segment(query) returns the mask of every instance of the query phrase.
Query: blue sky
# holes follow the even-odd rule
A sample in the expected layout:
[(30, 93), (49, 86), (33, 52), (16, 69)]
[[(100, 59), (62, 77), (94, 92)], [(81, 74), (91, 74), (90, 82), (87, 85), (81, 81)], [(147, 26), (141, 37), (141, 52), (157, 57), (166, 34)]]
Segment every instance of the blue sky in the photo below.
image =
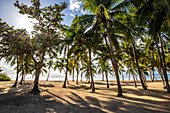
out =
[[(30, 23), (31, 19), (28, 19), (26, 15), (23, 15), (19, 14), (18, 10), (14, 5), (14, 4), (16, 0), (0, 0), (0, 17), (3, 21), (7, 22), (10, 26), (14, 26), (14, 28), (26, 28), (29, 33), (31, 29), (32, 31), (32, 24)], [(86, 11), (83, 11), (82, 4), (84, 3), (77, 0), (41, 0), (41, 7), (49, 6), (50, 5), (59, 4), (61, 2), (66, 2), (68, 6), (63, 12), (64, 15), (65, 13), (64, 20), (62, 23), (63, 24), (70, 25), (72, 21), (74, 16), (77, 14), (77, 15), (81, 15), (86, 13)], [(29, 6), (31, 5), (31, 0), (18, 0), (19, 2)]]

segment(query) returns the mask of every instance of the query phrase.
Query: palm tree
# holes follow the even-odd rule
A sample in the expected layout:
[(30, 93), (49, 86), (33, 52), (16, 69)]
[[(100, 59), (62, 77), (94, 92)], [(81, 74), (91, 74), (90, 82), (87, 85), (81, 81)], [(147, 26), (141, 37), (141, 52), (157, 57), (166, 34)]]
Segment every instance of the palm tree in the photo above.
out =
[(97, 56), (94, 60), (98, 60), (98, 73), (103, 73), (101, 74), (105, 73), (107, 85), (107, 88), (109, 88), (108, 76), (108, 72), (111, 73), (112, 72), (109, 65), (108, 61), (110, 58), (108, 54), (107, 48), (106, 45), (102, 44), (104, 45), (100, 45), (100, 46), (97, 53), (96, 52)]
[(53, 64), (53, 60), (49, 60), (49, 62), (47, 64), (49, 72), (47, 77), (46, 81), (48, 81), (50, 73), (50, 70)]
[[(111, 32), (111, 24), (117, 23), (116, 19), (115, 21), (116, 15), (116, 14), (120, 14), (123, 13), (123, 10), (120, 9), (124, 9), (128, 4), (128, 2), (123, 2), (117, 5), (115, 4), (119, 3), (115, 0), (99, 0), (101, 1), (95, 0), (83, 0), (85, 3), (83, 7), (84, 7), (84, 9), (88, 10), (95, 15), (84, 15), (84, 17), (86, 20), (86, 22), (90, 22), (94, 21), (98, 24), (103, 24), (105, 31), (106, 29), (107, 36), (110, 46), (111, 61), (115, 71), (114, 71), (116, 76), (118, 88), (118, 96), (122, 96), (122, 92), (123, 92), (121, 87), (118, 72), (118, 68), (116, 59), (114, 54), (113, 45), (111, 37), (112, 34), (114, 34), (112, 30)], [(113, 7), (114, 6), (116, 7)]]

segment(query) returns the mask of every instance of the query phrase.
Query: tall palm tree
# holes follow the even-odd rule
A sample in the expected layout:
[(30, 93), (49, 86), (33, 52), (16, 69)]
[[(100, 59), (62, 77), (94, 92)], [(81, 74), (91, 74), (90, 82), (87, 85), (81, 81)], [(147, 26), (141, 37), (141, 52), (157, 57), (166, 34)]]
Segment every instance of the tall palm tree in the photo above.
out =
[(118, 22), (114, 19), (118, 17), (117, 13), (118, 14), (124, 13), (125, 9), (124, 7), (128, 6), (129, 5), (128, 2), (123, 2), (119, 4), (118, 5), (119, 0), (99, 0), (101, 1), (95, 0), (82, 0), (85, 2), (83, 6), (84, 9), (91, 11), (89, 12), (95, 14), (93, 15), (84, 15), (85, 18), (86, 16), (86, 22), (94, 22), (94, 21), (98, 24), (102, 24), (107, 34), (107, 36), (110, 46), (111, 61), (115, 71), (114, 71), (116, 76), (118, 88), (118, 96), (122, 96), (122, 92), (123, 92), (121, 87), (118, 72), (118, 68), (117, 63), (114, 52), (113, 48), (113, 44), (111, 35), (115, 33), (112, 31), (111, 30), (111, 24), (112, 26), (115, 22), (116, 23)]

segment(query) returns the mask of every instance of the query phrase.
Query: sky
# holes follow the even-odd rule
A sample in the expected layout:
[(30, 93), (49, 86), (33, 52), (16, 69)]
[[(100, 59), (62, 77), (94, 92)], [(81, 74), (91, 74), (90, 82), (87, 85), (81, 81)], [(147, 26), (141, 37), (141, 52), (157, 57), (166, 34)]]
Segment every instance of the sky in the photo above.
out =
[[(32, 23), (31, 25), (30, 21), (35, 22), (37, 21), (28, 18), (27, 15), (25, 15), (19, 14), (18, 9), (14, 6), (14, 2), (15, 4), (16, 0), (0, 0), (0, 18), (4, 21), (11, 26), (14, 26), (14, 28), (26, 28), (29, 33), (32, 29)], [(82, 4), (83, 6), (83, 2), (82, 2), (78, 0), (40, 0), (41, 7), (49, 6), (50, 5), (59, 4), (61, 2), (66, 2), (68, 6), (62, 13), (65, 14), (64, 18), (64, 22), (63, 20), (62, 24), (66, 24), (66, 25), (70, 26), (73, 19), (76, 14), (79, 15), (86, 14), (87, 12), (88, 11), (83, 11)], [(30, 6), (31, 4), (31, 0), (18, 0), (20, 4), (23, 3), (25, 5)]]

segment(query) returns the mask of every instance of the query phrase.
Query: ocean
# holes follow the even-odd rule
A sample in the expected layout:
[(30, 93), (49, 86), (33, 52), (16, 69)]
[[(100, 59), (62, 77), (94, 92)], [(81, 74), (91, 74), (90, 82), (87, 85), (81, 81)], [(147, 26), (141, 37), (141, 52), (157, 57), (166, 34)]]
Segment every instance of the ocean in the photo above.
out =
[[(16, 72), (13, 67), (12, 67), (8, 64), (5, 63), (3, 59), (0, 63), (0, 69), (4, 70), (3, 71), (3, 73), (5, 73), (13, 80), (15, 80), (16, 76)], [(50, 71), (50, 74), (49, 81), (60, 81), (64, 80), (65, 76), (64, 72), (61, 72), (61, 74), (58, 70), (54, 71), (52, 68)], [(33, 76), (30, 74), (29, 74), (25, 76), (25, 80), (34, 80), (34, 76)], [(94, 80), (102, 80), (102, 75), (95, 74), (97, 75), (95, 77), (94, 75)], [(41, 75), (40, 76), (40, 80), (46, 80), (47, 78), (47, 74), (49, 73)], [(109, 80), (116, 80), (116, 77), (112, 75), (109, 74), (108, 77)], [(123, 76), (124, 74), (124, 80), (129, 80), (129, 75), (126, 75), (124, 72)], [(159, 74), (155, 74), (155, 76), (157, 80), (161, 80), (161, 78)], [(73, 80), (73, 79), (72, 75), (69, 75), (68, 73), (68, 80)], [(147, 76), (146, 79), (149, 80), (151, 79), (150, 76)], [(74, 80), (76, 80), (76, 72), (75, 70)], [(86, 79), (83, 75), (82, 80), (87, 80), (87, 77)], [(120, 75), (120, 80), (122, 80), (122, 75)], [(132, 76), (130, 76), (130, 80), (133, 80)], [(168, 78), (170, 79), (170, 74), (168, 74)], [(81, 77), (79, 74), (79, 79), (80, 81)], [(21, 76), (19, 76), (19, 81), (21, 78)], [(137, 76), (137, 77), (139, 81), (139, 76)]]

